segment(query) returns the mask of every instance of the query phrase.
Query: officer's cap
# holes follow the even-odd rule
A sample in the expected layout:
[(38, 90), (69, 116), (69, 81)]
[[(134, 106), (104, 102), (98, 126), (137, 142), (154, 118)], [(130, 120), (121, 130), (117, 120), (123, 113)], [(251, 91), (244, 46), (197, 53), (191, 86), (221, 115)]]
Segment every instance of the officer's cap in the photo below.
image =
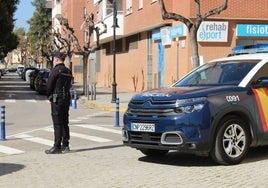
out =
[(66, 55), (63, 53), (59, 51), (58, 51), (54, 53), (53, 56), (58, 58), (62, 60), (65, 60)]

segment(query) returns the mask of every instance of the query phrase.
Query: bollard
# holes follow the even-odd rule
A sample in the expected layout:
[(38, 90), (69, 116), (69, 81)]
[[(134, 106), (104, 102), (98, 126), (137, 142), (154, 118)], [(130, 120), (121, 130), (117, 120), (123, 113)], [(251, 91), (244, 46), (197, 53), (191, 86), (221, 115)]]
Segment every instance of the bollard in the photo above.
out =
[(70, 93), (71, 97), (70, 102), (70, 107), (72, 107), (72, 103), (73, 95), (73, 91), (74, 90), (70, 89)]
[(1, 133), (0, 138), (0, 140), (5, 141), (6, 140), (5, 135), (5, 106), (1, 106), (1, 130), (0, 135)]
[(116, 101), (116, 108), (115, 121), (115, 127), (120, 127), (119, 122), (119, 98), (117, 98)]
[(72, 91), (74, 92), (74, 96), (72, 100), (72, 107), (75, 109), (77, 109), (77, 91), (76, 90)]

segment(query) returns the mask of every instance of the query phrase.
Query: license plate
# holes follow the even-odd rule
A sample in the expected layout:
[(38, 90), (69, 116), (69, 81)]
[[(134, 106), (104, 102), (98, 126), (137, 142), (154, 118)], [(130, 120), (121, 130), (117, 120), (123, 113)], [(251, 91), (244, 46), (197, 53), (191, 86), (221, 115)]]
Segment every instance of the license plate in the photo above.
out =
[(155, 132), (155, 124), (147, 123), (131, 123), (131, 130), (133, 131), (148, 132)]

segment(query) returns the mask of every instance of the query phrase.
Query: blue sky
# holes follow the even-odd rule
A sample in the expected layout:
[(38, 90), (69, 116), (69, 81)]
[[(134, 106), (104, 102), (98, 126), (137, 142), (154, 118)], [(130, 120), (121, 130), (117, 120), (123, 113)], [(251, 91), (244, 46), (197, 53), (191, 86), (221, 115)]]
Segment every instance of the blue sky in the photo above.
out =
[(14, 15), (14, 19), (16, 19), (15, 24), (15, 28), (21, 27), (25, 29), (26, 31), (27, 32), (29, 28), (29, 24), (27, 23), (27, 19), (28, 20), (32, 17), (35, 10), (35, 6), (34, 8), (31, 3), (33, 1), (31, 0), (20, 0), (20, 2), (17, 6), (17, 9)]

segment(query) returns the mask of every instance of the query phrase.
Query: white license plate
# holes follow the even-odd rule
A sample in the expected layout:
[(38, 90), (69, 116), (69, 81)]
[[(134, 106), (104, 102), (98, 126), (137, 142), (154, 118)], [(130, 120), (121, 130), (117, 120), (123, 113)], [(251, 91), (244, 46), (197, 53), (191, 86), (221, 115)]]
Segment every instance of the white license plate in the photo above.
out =
[(145, 123), (131, 123), (131, 131), (135, 131), (146, 132), (155, 132), (155, 124)]

